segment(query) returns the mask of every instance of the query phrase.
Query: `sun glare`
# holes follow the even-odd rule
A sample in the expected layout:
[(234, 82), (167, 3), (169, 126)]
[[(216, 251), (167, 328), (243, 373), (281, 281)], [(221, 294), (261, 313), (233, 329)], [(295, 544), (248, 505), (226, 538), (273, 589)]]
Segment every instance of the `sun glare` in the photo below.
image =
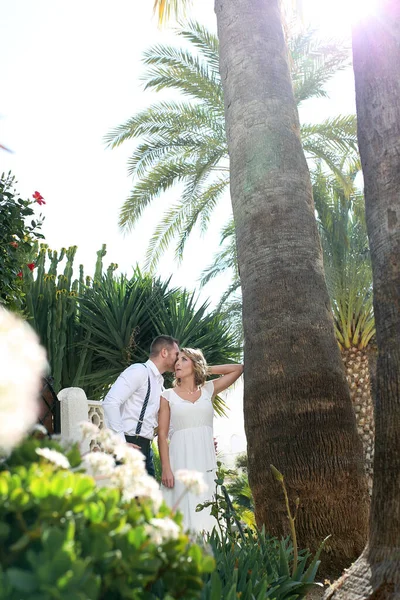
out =
[(352, 25), (361, 19), (374, 13), (379, 0), (337, 0), (333, 2), (330, 0), (303, 0), (304, 16), (305, 21), (313, 28), (318, 29), (323, 35), (331, 37), (338, 37), (350, 35)]

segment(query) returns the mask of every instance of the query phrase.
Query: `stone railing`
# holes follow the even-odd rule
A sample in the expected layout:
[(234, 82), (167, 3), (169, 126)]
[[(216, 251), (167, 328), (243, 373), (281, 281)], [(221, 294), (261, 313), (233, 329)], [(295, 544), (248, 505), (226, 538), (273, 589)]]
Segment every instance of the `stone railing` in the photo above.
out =
[[(79, 428), (79, 423), (87, 420), (98, 426), (100, 429), (104, 428), (104, 417), (102, 405), (101, 401), (96, 401), (88, 400), (83, 389), (79, 388), (67, 388), (60, 391), (58, 395), (60, 402), (61, 428), (61, 434), (64, 438), (80, 441), (81, 439)], [(96, 449), (96, 444), (93, 442), (84, 442), (82, 450), (85, 452), (91, 450)]]

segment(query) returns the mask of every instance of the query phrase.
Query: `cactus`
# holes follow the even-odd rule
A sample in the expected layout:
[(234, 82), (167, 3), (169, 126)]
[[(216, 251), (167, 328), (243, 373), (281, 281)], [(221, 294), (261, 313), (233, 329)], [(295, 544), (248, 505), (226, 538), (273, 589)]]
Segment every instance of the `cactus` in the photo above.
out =
[[(73, 278), (75, 256), (77, 251), (77, 246), (73, 246), (67, 249), (63, 248), (59, 253), (48, 248), (46, 244), (36, 244), (33, 248), (33, 260), (36, 266), (34, 274), (28, 270), (24, 277), (25, 311), (28, 320), (38, 334), (42, 343), (47, 350), (49, 363), (56, 393), (65, 386), (78, 385), (84, 374), (90, 367), (88, 344), (90, 334), (84, 331), (79, 322), (79, 310), (78, 297), (84, 295), (87, 288), (94, 282), (90, 277), (85, 278), (83, 264), (79, 268), (79, 279)], [(95, 280), (101, 280), (103, 266), (102, 260), (106, 253), (106, 247), (105, 244), (97, 254), (97, 259), (95, 271)], [(65, 259), (64, 271), (59, 274), (60, 264)], [(78, 345), (85, 340), (83, 351), (79, 352)]]

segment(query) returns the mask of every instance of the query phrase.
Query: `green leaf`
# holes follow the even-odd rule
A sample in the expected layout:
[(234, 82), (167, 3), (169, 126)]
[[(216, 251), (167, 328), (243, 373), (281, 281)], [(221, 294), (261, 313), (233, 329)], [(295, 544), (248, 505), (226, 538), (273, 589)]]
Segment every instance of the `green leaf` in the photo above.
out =
[(221, 600), (222, 596), (222, 583), (220, 578), (217, 572), (215, 570), (212, 574), (211, 579), (210, 596), (210, 600)]
[(10, 568), (6, 571), (6, 575), (9, 581), (15, 590), (26, 593), (31, 593), (36, 591), (37, 587), (37, 581), (35, 575), (27, 571), (17, 568)]
[(6, 523), (2, 522), (0, 522), (0, 540), (5, 540), (9, 535), (11, 530), (10, 526)]
[(280, 573), (288, 577), (290, 576), (290, 571), (289, 567), (288, 556), (285, 548), (285, 544), (282, 540), (279, 544), (279, 569)]

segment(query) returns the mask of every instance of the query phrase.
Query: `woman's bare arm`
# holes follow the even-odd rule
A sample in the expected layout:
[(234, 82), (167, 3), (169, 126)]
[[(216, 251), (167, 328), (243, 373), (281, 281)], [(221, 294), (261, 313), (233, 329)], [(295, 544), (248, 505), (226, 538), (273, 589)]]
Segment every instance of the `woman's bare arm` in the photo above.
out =
[(162, 470), (162, 483), (165, 487), (172, 488), (174, 487), (174, 477), (171, 469), (169, 455), (168, 436), (170, 424), (170, 409), (168, 401), (165, 398), (161, 397), (159, 414), (158, 435), (158, 446), (160, 455)]
[(224, 365), (217, 365), (209, 367), (209, 374), (220, 375), (222, 376), (213, 380), (214, 388), (214, 394), (216, 395), (228, 388), (231, 385), (242, 375), (244, 366), (241, 364), (228, 364)]

